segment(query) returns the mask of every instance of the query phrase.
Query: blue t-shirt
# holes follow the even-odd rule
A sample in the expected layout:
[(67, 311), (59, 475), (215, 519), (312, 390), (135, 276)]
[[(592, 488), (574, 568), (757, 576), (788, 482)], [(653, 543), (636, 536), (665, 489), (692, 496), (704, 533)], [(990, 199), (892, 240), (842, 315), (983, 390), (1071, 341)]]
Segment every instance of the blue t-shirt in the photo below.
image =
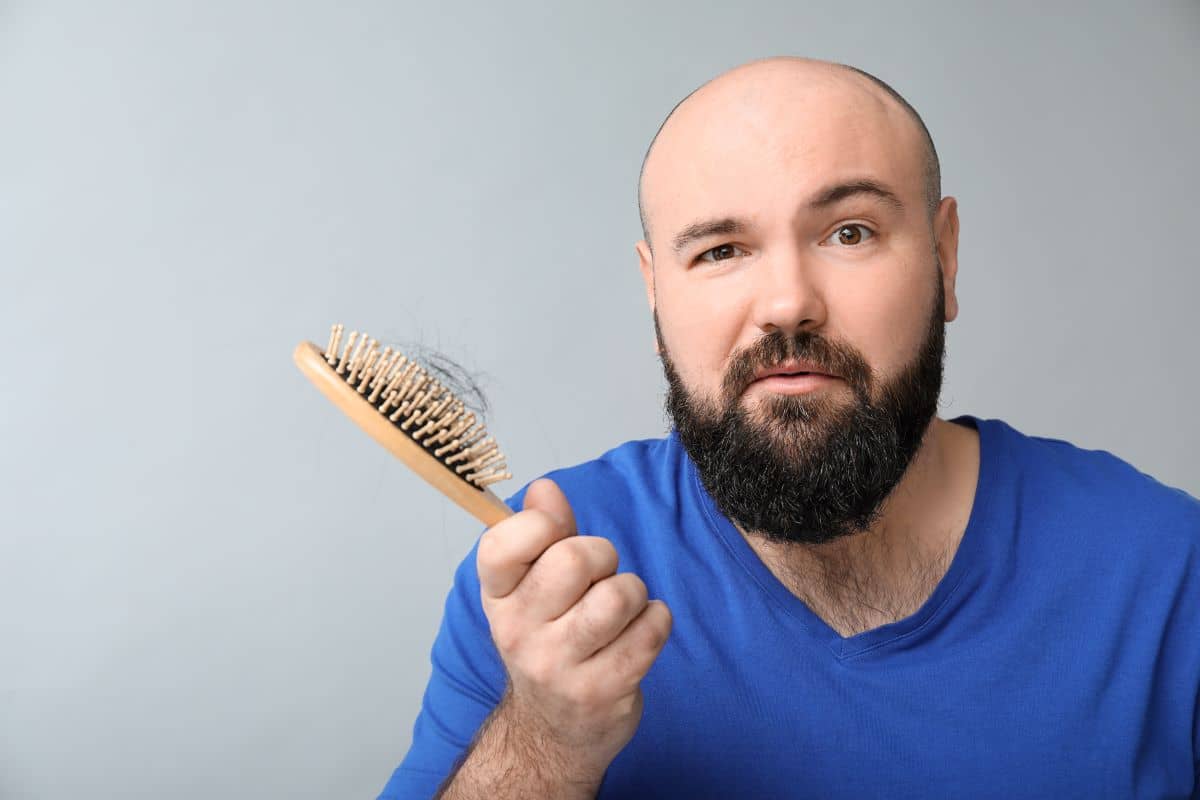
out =
[[(1002, 421), (964, 416), (952, 421), (979, 429), (981, 461), (975, 500), (961, 543), (945, 576), (922, 607), (908, 618), (843, 638), (778, 581), (708, 496), (676, 435), (625, 444), (588, 463), (550, 473), (574, 508), (580, 532), (609, 538), (619, 551), (621, 571), (635, 571), (674, 614), (671, 636), (643, 681), (644, 713), (634, 737), (609, 766), (599, 798), (1197, 798), (1200, 719), (1200, 501), (1145, 475), (1111, 454), (1020, 433)], [(383, 791), (382, 799), (431, 797), (504, 691), (506, 677), (482, 613), (474, 547), (458, 568), (432, 652), (432, 672), (407, 755)], [(520, 509), (524, 488), (507, 502)]]

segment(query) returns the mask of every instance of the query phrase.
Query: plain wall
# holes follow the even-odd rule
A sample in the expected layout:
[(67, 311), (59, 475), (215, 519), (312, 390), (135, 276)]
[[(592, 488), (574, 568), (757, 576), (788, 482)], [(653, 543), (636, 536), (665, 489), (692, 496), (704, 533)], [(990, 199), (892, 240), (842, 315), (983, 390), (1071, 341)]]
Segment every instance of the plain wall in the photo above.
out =
[(1195, 3), (810, 3), (770, 0), (719, 6), (692, 3), (10, 2), (0, 5), (0, 294), (8, 362), (0, 390), (0, 798), (373, 798), (407, 749), (450, 576), (481, 530), (330, 407), (291, 364), (291, 348), (340, 321), (391, 342), (420, 340), (485, 375), (493, 429), (516, 475), (496, 489), (506, 495), (545, 471), (591, 458), (624, 440), (663, 435), (662, 380), (635, 255), (637, 170), (647, 143), (672, 105), (707, 78), (750, 58), (787, 52), (849, 62), (893, 84), (925, 117), (941, 156), (944, 192), (960, 201), (960, 318), (950, 325), (942, 413), (1000, 417), (1021, 430), (1112, 451), (1164, 482), (1200, 494), (1197, 356), (1200, 9)]

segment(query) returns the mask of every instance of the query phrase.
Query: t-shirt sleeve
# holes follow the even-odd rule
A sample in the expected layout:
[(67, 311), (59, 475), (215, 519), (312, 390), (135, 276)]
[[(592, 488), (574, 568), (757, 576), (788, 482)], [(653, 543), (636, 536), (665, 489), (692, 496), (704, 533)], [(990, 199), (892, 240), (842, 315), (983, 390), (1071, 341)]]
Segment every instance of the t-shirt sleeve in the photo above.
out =
[(478, 540), (456, 570), (452, 587), (446, 599), (442, 622), (431, 651), (432, 671), (413, 730), (412, 743), (407, 754), (382, 791), (379, 800), (429, 798), (446, 778), (482, 723), (499, 702), (506, 684), (504, 668), (490, 636), (490, 628), (482, 609), (476, 562)]

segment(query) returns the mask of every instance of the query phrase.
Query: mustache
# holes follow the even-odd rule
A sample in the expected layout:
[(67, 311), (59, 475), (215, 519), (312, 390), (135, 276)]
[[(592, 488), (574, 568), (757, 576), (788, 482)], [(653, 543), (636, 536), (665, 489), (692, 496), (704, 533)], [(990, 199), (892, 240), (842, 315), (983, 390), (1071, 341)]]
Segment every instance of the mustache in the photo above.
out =
[(832, 342), (816, 333), (801, 332), (788, 336), (777, 329), (760, 337), (751, 344), (733, 354), (722, 382), (722, 391), (727, 402), (734, 402), (754, 380), (758, 371), (772, 368), (788, 361), (803, 360), (812, 362), (822, 370), (843, 377), (855, 391), (864, 391), (869, 384), (871, 371), (866, 361), (852, 347)]

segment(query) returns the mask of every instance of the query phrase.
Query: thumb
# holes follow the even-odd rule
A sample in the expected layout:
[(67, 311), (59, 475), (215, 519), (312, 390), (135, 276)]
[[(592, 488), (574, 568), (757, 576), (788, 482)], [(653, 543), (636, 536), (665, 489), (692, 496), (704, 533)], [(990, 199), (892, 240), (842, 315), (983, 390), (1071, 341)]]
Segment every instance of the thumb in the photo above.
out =
[(577, 533), (576, 523), (572, 509), (565, 495), (553, 480), (546, 478), (539, 478), (531, 483), (527, 489), (523, 502), (523, 510), (536, 509), (548, 514), (560, 522), (566, 528), (565, 535), (573, 535)]

